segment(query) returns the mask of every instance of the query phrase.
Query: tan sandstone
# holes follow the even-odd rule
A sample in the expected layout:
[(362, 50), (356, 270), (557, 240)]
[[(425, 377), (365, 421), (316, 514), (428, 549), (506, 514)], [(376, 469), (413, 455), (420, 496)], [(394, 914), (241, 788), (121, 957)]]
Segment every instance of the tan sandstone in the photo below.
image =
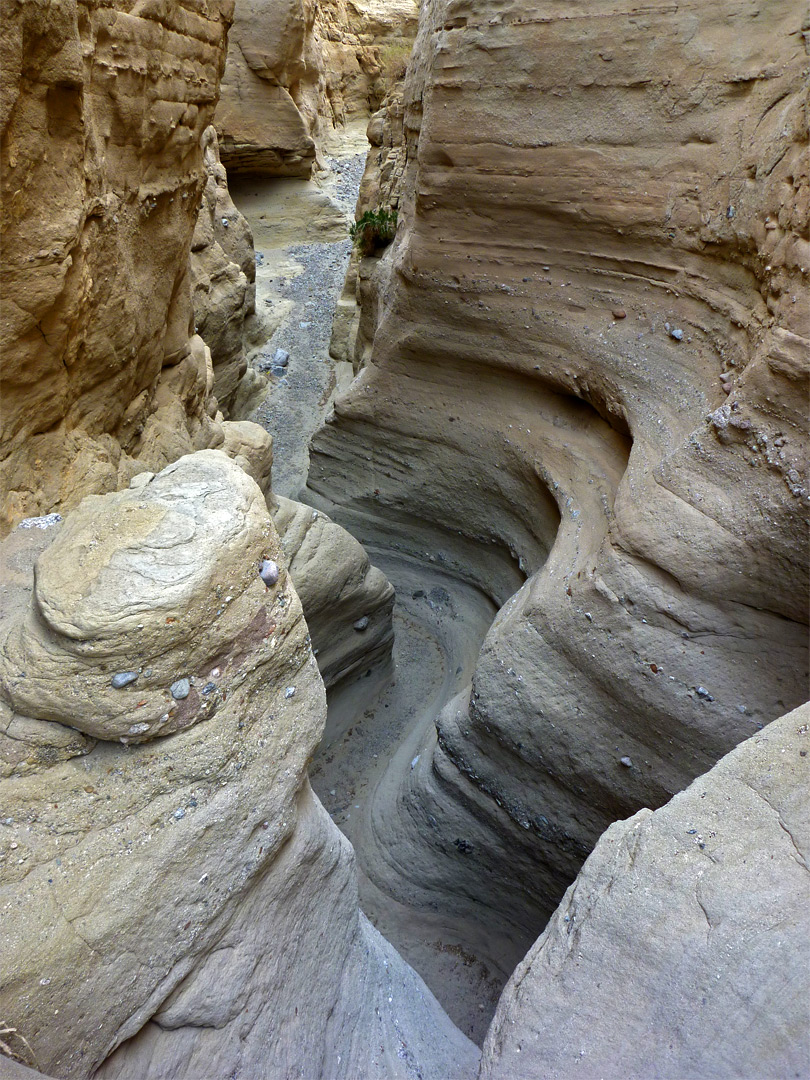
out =
[(4, 11), (2, 80), (3, 310), (1, 480), (3, 529), (24, 516), (76, 505), (85, 493), (114, 490), (143, 468), (159, 469), (181, 454), (220, 443), (209, 356), (194, 330), (187, 256), (206, 175), (200, 143), (216, 104), (232, 1), (96, 6), (70, 0), (47, 5), (10, 3)]
[[(138, 477), (132, 490), (87, 498), (62, 524), (16, 531), (4, 546), (2, 685), (3, 822), (0, 826), (0, 1016), (26, 1040), (40, 1069), (57, 1077), (198, 1078), (202, 1075), (320, 1075), (334, 1077), (472, 1076), (478, 1052), (450, 1023), (427, 988), (359, 913), (352, 851), (310, 791), (305, 770), (324, 726), (325, 696), (307, 630), (261, 490), (236, 463), (217, 450), (186, 456), (153, 478)], [(277, 559), (282, 575), (270, 589), (258, 577), (261, 559)], [(138, 678), (121, 688), (110, 686), (112, 673), (131, 670)]]
[(339, 522), (417, 562), (429, 554), (501, 606), (482, 648), (471, 683), (450, 701), (417, 748), (418, 765), (400, 761), (380, 789), (361, 863), (378, 888), (418, 911), (441, 910), (492, 935), (492, 967), (529, 946), (606, 827), (644, 807), (658, 808), (742, 741), (807, 696), (807, 597), (808, 157), (804, 101), (807, 61), (800, 43), (801, 6), (797, 3), (619, 7), (605, 0), (581, 11), (546, 0), (518, 4), (435, 0), (425, 5), (400, 119), (394, 99), (372, 126), (375, 144), (366, 185), (377, 205), (399, 204), (400, 222), (394, 246), (356, 266), (357, 322), (349, 309), (338, 349), (350, 353), (360, 373), (313, 444), (309, 497)]
[(393, 81), (402, 76), (416, 29), (417, 6), (413, 0), (327, 0), (317, 3), (312, 0), (239, 0), (229, 43), (228, 58), (216, 120), (224, 162), (230, 171), (282, 176), (310, 176), (320, 144), (334, 127), (374, 112)]

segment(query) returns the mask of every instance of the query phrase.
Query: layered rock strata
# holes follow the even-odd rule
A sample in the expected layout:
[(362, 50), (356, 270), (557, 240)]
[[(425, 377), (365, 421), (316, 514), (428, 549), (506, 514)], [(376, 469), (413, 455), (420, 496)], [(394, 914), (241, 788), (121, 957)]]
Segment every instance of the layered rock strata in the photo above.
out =
[[(359, 914), (351, 848), (310, 793), (305, 769), (322, 731), (326, 700), (300, 607), (261, 490), (235, 462), (216, 450), (182, 458), (157, 476), (139, 475), (130, 490), (87, 499), (62, 523), (35, 522), (6, 541), (2, 633), (2, 823), (0, 1016), (27, 1040), (40, 1069), (59, 1077), (198, 1077), (202, 1075), (472, 1076), (478, 1052), (450, 1023), (426, 987)], [(279, 579), (268, 588), (257, 572), (264, 559), (277, 561)]]
[(525, 5), (436, 0), (425, 5), (406, 90), (402, 132), (406, 160), (398, 237), (391, 249), (360, 267), (363, 311), (355, 354), (360, 374), (313, 443), (310, 498), (357, 534), (423, 559), (429, 554), (503, 604), (512, 590), (492, 553), (511, 554), (529, 580), (504, 605), (487, 635), (471, 685), (445, 708), (394, 800), (372, 811), (375, 836), (361, 861), (375, 885), (419, 908), (437, 907), (509, 934), (518, 950), (531, 942), (600, 835), (614, 819), (661, 805), (753, 732), (803, 700), (807, 689), (807, 395), (808, 164), (800, 4), (621, 9), (606, 0), (580, 13), (540, 0)]
[(224, 161), (230, 171), (282, 176), (310, 176), (322, 136), (335, 127), (375, 111), (392, 82), (403, 75), (416, 27), (416, 4), (411, 0), (379, 0), (361, 3), (338, 0), (316, 3), (311, 0), (239, 0), (231, 35), (221, 101), (216, 119)]
[(2, 440), (0, 447), (3, 531), (23, 516), (76, 505), (84, 494), (121, 488), (140, 468), (158, 469), (184, 453), (220, 443), (209, 356), (194, 329), (187, 258), (206, 176), (200, 143), (216, 104), (233, 4), (228, 0), (160, 6), (124, 3), (102, 6), (64, 0), (47, 6), (11, 3), (4, 12), (2, 80), (3, 304)]
[(312, 639), (313, 651), (327, 690), (372, 664), (389, 659), (393, 642), (392, 614), (394, 602), (394, 590), (382, 571), (370, 564), (368, 555), (357, 540), (321, 512), (291, 500), (277, 497), (272, 500), (274, 524), (280, 535), (283, 553), (300, 598)]
[[(245, 347), (248, 330), (246, 323), (256, 323), (255, 293), (256, 261), (250, 226), (231, 200), (224, 166), (220, 162), (216, 132), (212, 125), (203, 132), (203, 155), (206, 172), (206, 183), (191, 245), (190, 268), (195, 330), (203, 339), (211, 352), (214, 381), (212, 390), (225, 417), (230, 414), (238, 398), (246, 395), (245, 376), (248, 370)], [(248, 380), (255, 389), (267, 382), (251, 368)]]

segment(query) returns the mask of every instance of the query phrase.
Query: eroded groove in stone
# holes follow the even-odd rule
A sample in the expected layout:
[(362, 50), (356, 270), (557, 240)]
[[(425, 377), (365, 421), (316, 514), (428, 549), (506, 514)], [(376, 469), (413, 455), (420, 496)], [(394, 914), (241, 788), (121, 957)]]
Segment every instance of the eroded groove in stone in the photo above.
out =
[[(748, 736), (803, 699), (807, 687), (805, 418), (807, 340), (801, 301), (807, 294), (806, 224), (808, 196), (796, 4), (758, 10), (700, 12), (685, 34), (686, 13), (626, 12), (606, 3), (582, 19), (548, 5), (426, 4), (405, 94), (382, 111), (364, 185), (367, 198), (399, 205), (400, 225), (393, 248), (356, 268), (356, 326), (343, 336), (359, 374), (313, 442), (310, 496), (360, 537), (419, 556), (443, 548), (449, 567), (479, 583), (492, 543), (514, 551), (529, 579), (509, 602), (495, 567), (489, 593), (503, 606), (485, 640), (470, 685), (438, 717), (433, 747), (379, 795), (365, 859), (382, 891), (420, 911), (440, 909), (534, 936), (606, 826), (643, 806), (658, 807)], [(770, 67), (759, 49), (768, 40)]]

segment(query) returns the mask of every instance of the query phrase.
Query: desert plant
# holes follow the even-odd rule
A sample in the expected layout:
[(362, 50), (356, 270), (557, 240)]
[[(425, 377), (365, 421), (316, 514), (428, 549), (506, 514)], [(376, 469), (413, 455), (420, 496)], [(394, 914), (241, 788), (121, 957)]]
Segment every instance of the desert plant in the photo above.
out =
[(350, 228), (350, 236), (362, 256), (372, 255), (389, 244), (394, 239), (397, 221), (397, 211), (380, 207), (375, 210), (366, 210)]
[(380, 47), (380, 61), (384, 78), (389, 85), (404, 78), (411, 53), (413, 42), (409, 39), (401, 39), (388, 42)]

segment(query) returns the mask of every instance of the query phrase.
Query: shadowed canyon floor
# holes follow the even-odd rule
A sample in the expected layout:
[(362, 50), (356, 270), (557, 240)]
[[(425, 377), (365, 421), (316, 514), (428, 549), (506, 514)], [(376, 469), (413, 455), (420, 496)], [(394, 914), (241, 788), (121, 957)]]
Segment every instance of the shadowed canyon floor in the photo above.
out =
[[(403, 775), (431, 761), (438, 713), (469, 684), (482, 642), (499, 606), (490, 594), (452, 569), (464, 553), (452, 558), (429, 540), (429, 549), (415, 553), (409, 523), (389, 525), (369, 518), (354, 528), (355, 535), (396, 588), (394, 661), (373, 666), (330, 690), (327, 729), (311, 772), (312, 786), (357, 853), (361, 909), (422, 976), (461, 1029), (480, 1044), (510, 972), (543, 926), (530, 925), (520, 934), (495, 932), (483, 911), (480, 920), (441, 909), (437, 901), (416, 897), (410, 906), (406, 874), (397, 900), (386, 889), (386, 879), (400, 876), (375, 828), (375, 820), (397, 814), (396, 795)], [(273, 490), (278, 494), (296, 498), (307, 480), (309, 439), (328, 414), (336, 386), (352, 377), (347, 365), (336, 364), (328, 350), (336, 299), (343, 284), (350, 248), (347, 236), (365, 158), (365, 126), (354, 125), (335, 135), (329, 147), (328, 170), (315, 180), (236, 178), (229, 184), (235, 202), (252, 227), (257, 255), (257, 307), (268, 316), (273, 335), (252, 354), (253, 365), (265, 370), (278, 348), (290, 352), (289, 362), (272, 379), (265, 401), (251, 415), (274, 436)], [(500, 557), (506, 596), (525, 580), (513, 558)], [(375, 465), (368, 464), (368, 484), (374, 485)], [(459, 851), (469, 842), (458, 836)]]

